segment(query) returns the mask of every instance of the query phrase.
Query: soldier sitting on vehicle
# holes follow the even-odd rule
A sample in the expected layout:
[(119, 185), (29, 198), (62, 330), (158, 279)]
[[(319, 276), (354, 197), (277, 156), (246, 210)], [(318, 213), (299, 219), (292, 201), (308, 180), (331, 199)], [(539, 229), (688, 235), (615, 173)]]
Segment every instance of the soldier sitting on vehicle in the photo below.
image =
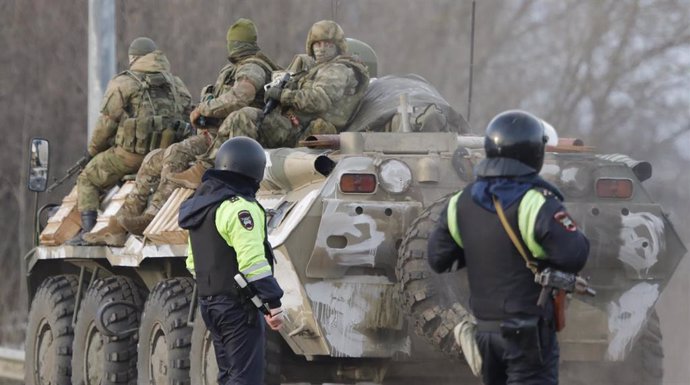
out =
[[(229, 115), (220, 131), (227, 137), (246, 136), (256, 139), (266, 148), (287, 147), (294, 147), (300, 138), (308, 134), (325, 133), (338, 133), (342, 131), (359, 104), (369, 83), (369, 76), (366, 66), (361, 62), (349, 56), (343, 31), (337, 23), (327, 20), (316, 22), (310, 29), (306, 43), (306, 50), (309, 57), (299, 55), (300, 65), (292, 64), (291, 68), (300, 67), (301, 71), (294, 74), (285, 87), (273, 86), (266, 91), (266, 100), (278, 101), (281, 106), (263, 117), (261, 108), (245, 107)], [(199, 183), (204, 170), (210, 168), (213, 151), (205, 159), (201, 159), (185, 172), (172, 175), (170, 179), (189, 188), (195, 188)]]
[(169, 179), (170, 175), (187, 169), (188, 165), (198, 157), (208, 165), (212, 165), (217, 147), (227, 139), (229, 130), (227, 117), (231, 112), (246, 106), (261, 108), (264, 102), (264, 85), (271, 80), (271, 72), (279, 68), (273, 61), (260, 51), (257, 41), (257, 32), (255, 24), (250, 19), (240, 18), (230, 27), (227, 33), (228, 64), (221, 69), (215, 84), (206, 86), (202, 91), (201, 102), (190, 114), (190, 120), (198, 130), (198, 134), (171, 146), (164, 151), (158, 151), (148, 155), (137, 175), (135, 188), (127, 197), (123, 208), (117, 216), (117, 223), (109, 225), (107, 230), (90, 237), (94, 242), (115, 245), (124, 243), (126, 232), (141, 235), (145, 229), (175, 189), (182, 186)]
[(115, 76), (110, 82), (105, 93), (101, 109), (101, 113), (88, 146), (88, 156), (92, 157), (78, 178), (78, 209), (81, 215), (81, 231), (67, 243), (71, 245), (82, 245), (88, 242), (82, 237), (95, 227), (100, 194), (117, 183), (124, 176), (137, 171), (147, 153), (161, 145), (160, 140), (166, 132), (186, 126), (186, 119), (191, 109), (191, 97), (183, 81), (171, 73), (169, 61), (152, 40), (143, 36), (134, 40), (129, 47), (129, 69)]

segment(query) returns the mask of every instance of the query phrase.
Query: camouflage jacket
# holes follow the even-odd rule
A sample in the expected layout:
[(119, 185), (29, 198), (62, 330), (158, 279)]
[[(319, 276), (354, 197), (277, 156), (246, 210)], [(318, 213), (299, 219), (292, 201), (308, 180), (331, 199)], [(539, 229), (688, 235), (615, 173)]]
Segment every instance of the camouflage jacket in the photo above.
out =
[(368, 72), (364, 64), (347, 56), (339, 56), (330, 61), (313, 66), (307, 73), (302, 76), (297, 75), (297, 82), (292, 84), (292, 89), (285, 90), (281, 96), (281, 105), (292, 108), (304, 125), (317, 118), (321, 118), (335, 126), (338, 131), (343, 130), (350, 118), (357, 108), (368, 86), (369, 80)]
[[(186, 121), (191, 110), (191, 95), (181, 79), (171, 74), (169, 61), (161, 51), (155, 51), (138, 59), (131, 65), (130, 69), (115, 76), (108, 84), (102, 103), (99, 117), (88, 145), (88, 150), (91, 156), (101, 152), (116, 144), (120, 145), (125, 142), (132, 144), (127, 150), (134, 153), (138, 132), (124, 132), (125, 121), (140, 120), (156, 116), (160, 116), (161, 125), (170, 125)], [(145, 143), (140, 143), (139, 147), (143, 147)]]
[(200, 113), (204, 116), (224, 119), (232, 112), (246, 106), (262, 108), (264, 103), (264, 85), (271, 81), (271, 72), (280, 68), (260, 52), (256, 54), (245, 58), (236, 63), (230, 63), (222, 68), (214, 85), (206, 89), (206, 93), (202, 95), (202, 100), (198, 107)]

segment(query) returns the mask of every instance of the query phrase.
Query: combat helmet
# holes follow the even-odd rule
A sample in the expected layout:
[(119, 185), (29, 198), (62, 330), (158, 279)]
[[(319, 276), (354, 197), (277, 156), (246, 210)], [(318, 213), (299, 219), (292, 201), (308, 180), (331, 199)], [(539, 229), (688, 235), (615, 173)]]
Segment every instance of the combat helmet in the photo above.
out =
[(231, 171), (245, 176), (259, 182), (263, 179), (264, 171), (266, 164), (266, 156), (263, 147), (255, 140), (248, 137), (238, 136), (227, 140), (221, 146), (217, 152), (213, 169), (223, 171)]
[(484, 145), (487, 158), (495, 158), (499, 157), (515, 159), (537, 171), (541, 170), (544, 158), (545, 144), (547, 140), (542, 120), (525, 111), (519, 110), (509, 110), (496, 115), (487, 126)]
[(313, 24), (309, 31), (306, 43), (306, 51), (309, 56), (314, 57), (314, 52), (312, 46), (316, 41), (332, 41), (336, 46), (339, 56), (348, 52), (348, 48), (342, 28), (335, 22), (330, 20), (322, 20)]
[(360, 60), (367, 66), (369, 74), (371, 78), (377, 77), (377, 67), (378, 59), (376, 54), (372, 47), (363, 41), (351, 38), (345, 38), (346, 41), (348, 52), (350, 55)]
[(148, 54), (158, 49), (157, 45), (153, 40), (147, 37), (138, 37), (132, 41), (129, 47), (128, 52), (128, 56), (143, 56)]

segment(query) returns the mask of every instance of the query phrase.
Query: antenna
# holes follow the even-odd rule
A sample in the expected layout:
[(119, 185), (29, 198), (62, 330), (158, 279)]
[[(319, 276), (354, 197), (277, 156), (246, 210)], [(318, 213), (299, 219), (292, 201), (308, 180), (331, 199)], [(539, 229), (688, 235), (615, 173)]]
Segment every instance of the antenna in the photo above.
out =
[(335, 21), (336, 23), (338, 22), (337, 17), (338, 10), (340, 1), (338, 0), (332, 0), (331, 3), (331, 20)]
[(470, 55), (469, 78), (468, 100), (467, 107), (467, 121), (469, 124), (470, 120), (472, 95), (473, 77), (474, 48), (475, 36), (475, 19), (476, 1), (474, 0), (472, 1), (471, 20), (471, 25), (470, 48)]

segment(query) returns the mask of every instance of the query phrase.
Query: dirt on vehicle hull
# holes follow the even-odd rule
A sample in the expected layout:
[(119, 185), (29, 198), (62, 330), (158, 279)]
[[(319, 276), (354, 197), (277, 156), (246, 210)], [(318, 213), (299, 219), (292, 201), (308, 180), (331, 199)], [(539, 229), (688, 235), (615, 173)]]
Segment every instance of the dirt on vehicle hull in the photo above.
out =
[[(434, 350), (459, 363), (463, 358), (453, 339), (452, 328), (467, 314), (468, 290), (464, 273), (437, 275), (430, 271), (425, 257), (428, 235), (449, 195), (473, 181), (473, 166), (484, 157), (482, 137), (466, 135), (466, 123), (422, 78), (376, 79), (349, 131), (330, 137), (315, 137), (302, 148), (267, 150), (268, 163), (258, 198), (268, 213), (269, 238), (277, 259), (275, 274), (285, 292), (283, 304), (288, 319), (271, 351), (281, 359), (279, 369), (271, 365), (266, 377), (273, 383), (312, 380), (336, 382), (359, 381), (383, 382), (389, 379), (428, 374), (409, 372)], [(612, 374), (623, 366), (639, 384), (661, 384), (661, 338), (654, 306), (686, 250), (659, 204), (654, 202), (641, 183), (651, 175), (651, 165), (622, 156), (596, 154), (571, 140), (549, 148), (541, 175), (559, 187), (566, 197), (566, 207), (591, 241), (591, 255), (583, 273), (597, 292), (596, 298), (570, 298), (566, 330), (559, 335), (565, 383), (571, 383), (567, 371), (593, 367)], [(30, 312), (39, 320), (46, 317), (46, 281), (58, 276), (70, 285), (70, 314), (100, 314), (104, 320), (122, 310), (112, 305), (107, 312), (82, 298), (97, 283), (114, 276), (137, 290), (137, 297), (149, 296), (144, 306), (131, 313), (143, 318), (137, 336), (146, 336), (150, 357), (138, 359), (139, 378), (167, 378), (166, 365), (179, 365), (181, 354), (190, 354), (191, 366), (200, 383), (213, 381), (214, 369), (206, 332), (198, 318), (186, 328), (157, 327), (163, 318), (150, 314), (154, 308), (174, 314), (170, 322), (181, 323), (183, 314), (194, 314), (189, 274), (184, 267), (186, 233), (176, 225), (178, 206), (192, 191), (179, 188), (144, 232), (144, 237), (129, 236), (124, 247), (39, 245), (26, 261), (30, 293), (34, 301)], [(118, 194), (114, 192), (103, 202), (102, 223), (119, 208)], [(398, 93), (410, 90), (407, 109), (395, 109), (399, 94), (382, 92), (388, 81)], [(175, 370), (176, 381), (190, 379), (188, 365)], [(61, 221), (51, 231), (72, 220), (63, 201)], [(109, 339), (107, 330), (94, 329), (103, 340)], [(37, 362), (28, 361), (28, 373), (39, 367)], [(179, 340), (184, 346), (165, 346)], [(119, 188), (125, 192), (130, 181)], [(442, 375), (430, 370), (431, 377)]]

